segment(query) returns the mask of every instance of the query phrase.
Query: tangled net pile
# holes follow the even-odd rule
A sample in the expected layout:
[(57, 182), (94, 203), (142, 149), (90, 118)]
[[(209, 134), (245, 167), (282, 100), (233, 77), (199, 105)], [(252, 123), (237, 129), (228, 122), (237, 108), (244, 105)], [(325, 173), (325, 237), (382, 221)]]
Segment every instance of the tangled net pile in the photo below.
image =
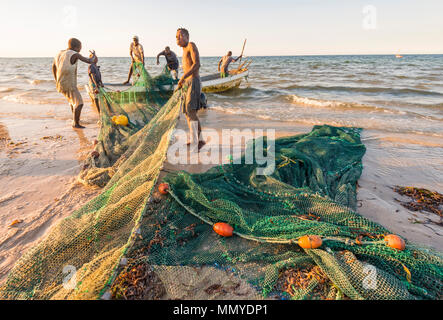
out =
[[(100, 101), (103, 112), (101, 133), (97, 147), (98, 157), (92, 157), (85, 171), (92, 176), (100, 170), (107, 170), (109, 178), (103, 179), (82, 179), (96, 185), (106, 184), (100, 195), (54, 227), (46, 238), (17, 262), (0, 292), (2, 299), (98, 299), (109, 291), (119, 271), (152, 269), (170, 294), (180, 289), (173, 280), (176, 275), (192, 278), (191, 267), (203, 267), (226, 270), (247, 281), (265, 297), (271, 294), (284, 295), (275, 287), (280, 274), (289, 268), (317, 268), (332, 281), (329, 297), (347, 297), (354, 299), (441, 299), (443, 278), (443, 256), (437, 252), (407, 243), (405, 250), (399, 251), (385, 245), (382, 237), (390, 232), (356, 213), (356, 185), (362, 171), (362, 158), (365, 151), (358, 129), (316, 125), (310, 133), (275, 140), (276, 171), (270, 176), (257, 175), (258, 162), (250, 164), (223, 164), (198, 175), (182, 171), (169, 173), (163, 180), (169, 184), (169, 195), (153, 198), (152, 192), (157, 181), (180, 110), (180, 93), (176, 91), (162, 107), (166, 95), (151, 77), (140, 86), (149, 90), (138, 90), (137, 84), (125, 93), (101, 92)], [(317, 235), (323, 238), (323, 245), (317, 249), (301, 249), (295, 241), (303, 235)], [(225, 239), (212, 231), (211, 223), (225, 222), (233, 226), (237, 235)], [(291, 296), (297, 299), (308, 298), (318, 285), (318, 278), (314, 277), (308, 285)], [(66, 265), (77, 269), (75, 289), (64, 286)], [(118, 113), (127, 115), (130, 121), (129, 127), (116, 127), (108, 118)], [(368, 283), (368, 270), (376, 273), (375, 282)], [(268, 140), (264, 137), (251, 142), (268, 145)], [(118, 267), (124, 256), (126, 266)], [(143, 271), (154, 277), (151, 271)]]

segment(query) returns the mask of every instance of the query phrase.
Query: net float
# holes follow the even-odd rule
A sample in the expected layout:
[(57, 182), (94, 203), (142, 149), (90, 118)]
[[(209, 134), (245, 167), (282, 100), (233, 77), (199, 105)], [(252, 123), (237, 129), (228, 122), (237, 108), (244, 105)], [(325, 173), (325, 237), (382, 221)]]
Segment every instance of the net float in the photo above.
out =
[(168, 194), (169, 186), (167, 183), (161, 183), (158, 188), (158, 190), (161, 194), (165, 195)]
[(301, 248), (308, 249), (314, 249), (319, 248), (322, 244), (322, 238), (316, 235), (306, 235), (299, 238), (298, 243), (298, 244)]
[(213, 226), (213, 230), (218, 234), (224, 237), (230, 237), (234, 234), (233, 233), (234, 230), (232, 226), (226, 223), (220, 222), (219, 223), (215, 223)]
[(387, 246), (401, 251), (405, 249), (405, 242), (402, 238), (397, 235), (391, 234), (384, 236), (384, 241), (385, 241)]
[(120, 116), (117, 116), (114, 122), (114, 123), (118, 125), (127, 126), (129, 122), (127, 117), (123, 115), (118, 115)]

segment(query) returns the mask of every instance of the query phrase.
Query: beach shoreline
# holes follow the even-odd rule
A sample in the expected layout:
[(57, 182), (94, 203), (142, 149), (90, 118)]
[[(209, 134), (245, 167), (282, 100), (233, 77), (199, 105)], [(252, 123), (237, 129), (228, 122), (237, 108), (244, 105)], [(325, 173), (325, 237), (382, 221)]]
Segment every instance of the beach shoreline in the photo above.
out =
[[(98, 133), (97, 116), (88, 102), (83, 111), (83, 122), (87, 128), (83, 130), (73, 130), (70, 126), (70, 112), (66, 106), (32, 106), (32, 112), (25, 113), (11, 103), (0, 105), (0, 117), (2, 141), (6, 141), (5, 148), (1, 149), (0, 178), (1, 237), (0, 242), (0, 283), (4, 282), (8, 273), (18, 259), (45, 237), (52, 226), (81, 207), (88, 201), (100, 193), (100, 189), (91, 189), (80, 184), (76, 181), (83, 162), (93, 149)], [(367, 218), (381, 225), (411, 242), (443, 252), (443, 228), (437, 225), (417, 223), (427, 217), (433, 219), (431, 215), (411, 211), (403, 207), (398, 200), (406, 200), (391, 189), (397, 184), (435, 189), (430, 182), (426, 183), (419, 171), (387, 163), (388, 158), (380, 152), (380, 143), (405, 143), (394, 138), (385, 140), (379, 139), (375, 133), (368, 130), (362, 130), (362, 140), (367, 149), (363, 162), (364, 169), (358, 184), (358, 213)], [(219, 132), (223, 129), (275, 129), (276, 138), (310, 132), (313, 127), (288, 121), (274, 121), (259, 119), (252, 121), (248, 116), (231, 114), (209, 108), (199, 112), (203, 131), (211, 129)], [(162, 174), (169, 171), (184, 170), (191, 172), (203, 172), (214, 165), (189, 164), (185, 165), (172, 165), (166, 160)], [(177, 127), (187, 132), (187, 125), (182, 115)], [(23, 221), (10, 227), (17, 220)], [(53, 113), (55, 107), (57, 118)]]

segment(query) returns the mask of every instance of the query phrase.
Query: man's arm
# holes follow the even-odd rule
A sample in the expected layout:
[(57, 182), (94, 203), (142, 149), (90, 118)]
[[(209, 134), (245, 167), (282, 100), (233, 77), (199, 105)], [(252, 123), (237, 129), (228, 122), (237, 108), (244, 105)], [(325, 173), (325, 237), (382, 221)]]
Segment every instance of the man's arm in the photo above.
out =
[(159, 58), (161, 55), (165, 55), (165, 51), (160, 52), (157, 56), (157, 66), (159, 63)]
[(134, 62), (133, 51), (133, 47), (131, 43), (130, 48), (130, 53), (131, 61)]
[(143, 46), (140, 44), (139, 43), (140, 49), (140, 50), (142, 58), (142, 64), (145, 65), (145, 61), (144, 50)]
[(52, 70), (55, 81), (57, 81), (57, 68), (55, 62), (55, 60), (52, 65)]
[(70, 61), (71, 59), (71, 64), (74, 64), (79, 60), (86, 63), (91, 64), (92, 64), (95, 58), (95, 52), (91, 58), (87, 58), (82, 56), (81, 54), (77, 53), (76, 53), (72, 55)]
[(241, 55), (239, 56), (235, 59), (232, 60), (235, 62), (239, 61), (237, 60), (239, 59), (243, 56)]
[(194, 43), (191, 43), (190, 53), (191, 57), (193, 63), (190, 69), (183, 75), (178, 84), (179, 89), (182, 86), (185, 79), (199, 70), (200, 66), (200, 61), (198, 49)]
[(218, 64), (218, 71), (220, 71), (220, 69), (223, 58), (221, 59), (220, 60)]

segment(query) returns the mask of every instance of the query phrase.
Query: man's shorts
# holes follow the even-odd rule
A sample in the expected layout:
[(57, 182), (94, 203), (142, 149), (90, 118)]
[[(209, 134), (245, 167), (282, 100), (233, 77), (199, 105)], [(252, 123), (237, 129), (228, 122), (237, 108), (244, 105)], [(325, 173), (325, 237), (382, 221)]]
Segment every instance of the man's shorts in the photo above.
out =
[(81, 105), (83, 105), (83, 100), (78, 88), (73, 88), (75, 89), (68, 90), (61, 93), (67, 98), (70, 105), (75, 108)]
[(193, 77), (192, 80), (187, 80), (183, 86), (186, 91), (185, 93), (184, 91), (184, 97), (183, 106), (182, 110), (184, 114), (187, 114), (193, 110), (197, 110), (200, 109), (201, 89), (201, 83), (200, 78), (197, 78)]
[(178, 63), (170, 63), (172, 64), (168, 64), (168, 68), (170, 71), (175, 70), (177, 70), (179, 66)]

